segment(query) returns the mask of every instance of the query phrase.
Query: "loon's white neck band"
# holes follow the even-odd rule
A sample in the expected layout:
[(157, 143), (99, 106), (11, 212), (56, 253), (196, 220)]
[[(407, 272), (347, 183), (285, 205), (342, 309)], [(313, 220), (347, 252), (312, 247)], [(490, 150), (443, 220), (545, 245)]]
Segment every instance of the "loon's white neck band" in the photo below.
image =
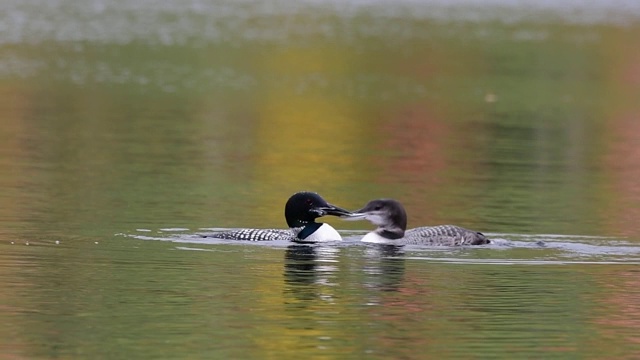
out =
[(313, 242), (311, 243), (319, 242), (342, 241), (342, 237), (330, 224), (322, 223), (320, 227), (314, 232), (303, 239), (299, 239), (298, 235), (305, 227), (295, 228), (291, 228), (296, 238), (296, 241), (301, 242)]

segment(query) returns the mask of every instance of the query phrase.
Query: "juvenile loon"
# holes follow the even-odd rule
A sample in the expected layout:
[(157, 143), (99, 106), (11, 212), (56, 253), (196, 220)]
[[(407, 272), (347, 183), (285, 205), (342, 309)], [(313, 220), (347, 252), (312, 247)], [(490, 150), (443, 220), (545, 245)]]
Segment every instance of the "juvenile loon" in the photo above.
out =
[(206, 234), (201, 236), (221, 239), (234, 240), (257, 241), (265, 241), (286, 240), (298, 242), (311, 242), (338, 241), (342, 240), (341, 236), (333, 227), (328, 224), (322, 223), (316, 223), (315, 219), (326, 215), (345, 216), (351, 214), (348, 211), (327, 203), (321, 196), (316, 193), (310, 192), (298, 192), (291, 196), (288, 200), (285, 206), (285, 218), (290, 229), (240, 229), (217, 233)]
[(482, 233), (473, 231), (454, 225), (443, 225), (428, 227), (422, 227), (406, 230), (407, 224), (407, 217), (405, 209), (398, 201), (391, 199), (377, 199), (369, 202), (361, 209), (342, 217), (345, 220), (355, 220), (366, 219), (379, 228), (365, 235), (361, 241), (373, 243), (392, 244), (417, 244), (445, 246), (472, 245), (487, 244), (491, 242)]

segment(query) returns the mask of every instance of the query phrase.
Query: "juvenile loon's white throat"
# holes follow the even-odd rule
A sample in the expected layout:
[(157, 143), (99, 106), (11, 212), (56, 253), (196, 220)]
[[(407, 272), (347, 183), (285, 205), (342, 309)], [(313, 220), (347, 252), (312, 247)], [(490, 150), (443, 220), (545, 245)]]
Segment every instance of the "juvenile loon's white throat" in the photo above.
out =
[(338, 232), (328, 224), (314, 222), (318, 218), (326, 215), (343, 216), (350, 214), (348, 211), (327, 203), (320, 195), (312, 192), (299, 192), (290, 197), (285, 206), (285, 218), (290, 229), (240, 229), (224, 232), (206, 234), (201, 236), (230, 240), (261, 241), (288, 240), (288, 241), (307, 242), (340, 241), (342, 239)]
[(386, 238), (382, 236), (375, 231), (374, 231), (367, 233), (361, 240), (361, 241), (366, 243), (385, 244), (399, 244), (397, 240)]
[(365, 207), (341, 218), (348, 220), (355, 220), (366, 219), (378, 227), (373, 231), (365, 235), (361, 241), (365, 242), (402, 245), (408, 244), (443, 245), (477, 245), (486, 244), (490, 242), (482, 233), (476, 232), (454, 225), (442, 225), (430, 227), (422, 227), (406, 230), (407, 224), (407, 217), (405, 209), (398, 201), (391, 199), (377, 199), (369, 202)]

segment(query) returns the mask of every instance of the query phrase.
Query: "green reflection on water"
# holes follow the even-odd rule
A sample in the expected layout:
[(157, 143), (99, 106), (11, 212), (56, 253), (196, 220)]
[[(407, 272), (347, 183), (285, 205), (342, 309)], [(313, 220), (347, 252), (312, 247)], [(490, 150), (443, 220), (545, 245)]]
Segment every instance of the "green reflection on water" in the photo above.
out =
[[(94, 356), (111, 358), (226, 357), (296, 358), (301, 355), (356, 358), (361, 356), (423, 358), (462, 357), (480, 354), (502, 358), (525, 357), (607, 356), (637, 354), (638, 349), (627, 345), (633, 341), (639, 312), (628, 304), (637, 293), (629, 290), (634, 281), (633, 266), (570, 265), (566, 266), (500, 266), (431, 263), (362, 247), (275, 249), (257, 246), (186, 246), (205, 251), (183, 251), (168, 243), (123, 239), (79, 247), (74, 245), (32, 246), (27, 249), (3, 245), (2, 270), (13, 269), (12, 275), (3, 270), (2, 322), (9, 325), (1, 328), (3, 353), (32, 358), (72, 358)], [(16, 262), (20, 259), (39, 258), (38, 262)]]
[[(411, 225), (453, 222), (487, 231), (531, 233), (638, 234), (621, 214), (636, 213), (637, 207), (625, 199), (638, 195), (635, 186), (624, 181), (635, 164), (631, 158), (622, 167), (620, 158), (635, 147), (635, 138), (619, 138), (631, 125), (625, 120), (637, 112), (634, 80), (620, 76), (624, 67), (633, 72), (635, 51), (624, 45), (637, 30), (606, 25), (521, 24), (517, 26), (494, 23), (452, 25), (415, 19), (407, 24), (416, 37), (365, 36), (361, 39), (309, 37), (305, 43), (249, 40), (170, 46), (143, 43), (51, 43), (46, 46), (6, 45), (2, 52), (41, 64), (31, 76), (3, 75), (5, 125), (4, 164), (17, 170), (5, 172), (1, 180), (13, 190), (6, 195), (8, 204), (28, 203), (24, 224), (34, 217), (48, 228), (64, 224), (96, 235), (139, 227), (184, 226), (275, 226), (281, 224), (282, 200), (299, 189), (314, 189), (344, 207), (356, 208), (372, 197), (397, 197), (407, 204)], [(376, 26), (371, 18), (354, 18), (352, 27)], [(331, 23), (340, 19), (329, 17), (323, 21)]]

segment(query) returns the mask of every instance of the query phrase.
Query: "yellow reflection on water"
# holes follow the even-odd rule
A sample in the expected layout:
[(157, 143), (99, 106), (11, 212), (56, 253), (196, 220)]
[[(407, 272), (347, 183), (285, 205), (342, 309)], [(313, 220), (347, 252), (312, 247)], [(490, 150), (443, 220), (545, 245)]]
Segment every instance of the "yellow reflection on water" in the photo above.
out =
[[(272, 75), (259, 102), (255, 136), (255, 183), (266, 189), (277, 189), (281, 191), (259, 191), (263, 201), (281, 203), (284, 194), (302, 190), (318, 191), (331, 202), (330, 195), (342, 193), (361, 172), (354, 149), (361, 135), (355, 105), (347, 99), (337, 97), (322, 91), (320, 86), (314, 85), (312, 91), (305, 88), (311, 82), (328, 82), (344, 76), (349, 70), (349, 58), (338, 49), (327, 47), (314, 49), (290, 48), (270, 53), (264, 59), (264, 72)], [(273, 223), (281, 221), (281, 213), (271, 213)]]

